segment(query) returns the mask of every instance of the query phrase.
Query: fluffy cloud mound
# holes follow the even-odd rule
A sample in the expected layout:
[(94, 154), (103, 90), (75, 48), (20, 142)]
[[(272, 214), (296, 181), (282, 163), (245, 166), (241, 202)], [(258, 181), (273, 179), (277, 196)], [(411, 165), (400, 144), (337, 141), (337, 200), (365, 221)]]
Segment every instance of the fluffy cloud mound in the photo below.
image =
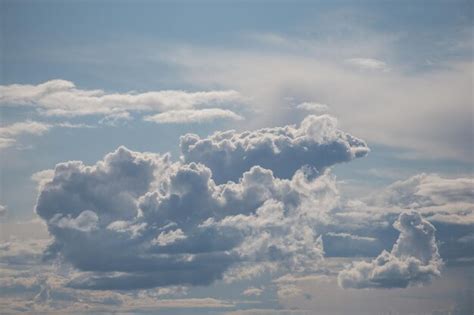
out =
[[(49, 257), (59, 257), (81, 271), (81, 275), (72, 280), (68, 285), (73, 288), (92, 289), (133, 289), (175, 285), (206, 285), (218, 279), (248, 277), (268, 268), (298, 272), (315, 270), (323, 256), (323, 248), (320, 236), (315, 229), (322, 216), (338, 202), (334, 179), (328, 174), (316, 174), (309, 168), (302, 168), (289, 179), (277, 179), (271, 170), (254, 165), (236, 181), (219, 185), (214, 182), (212, 170), (202, 164), (172, 162), (167, 155), (134, 152), (122, 147), (90, 167), (76, 160), (59, 164), (51, 175), (41, 183), (35, 212), (46, 222), (54, 241), (47, 251)], [(244, 275), (240, 267), (250, 265), (256, 268)]]
[(253, 132), (249, 131), (239, 133), (234, 131), (218, 132), (207, 138), (201, 139), (198, 135), (190, 134), (181, 137), (180, 144), (183, 158), (186, 163), (193, 162), (202, 163), (212, 170), (214, 179), (218, 184), (231, 180), (236, 181), (243, 173), (255, 165), (272, 170), (275, 175), (280, 178), (290, 178), (302, 165), (309, 165), (321, 172), (326, 168), (337, 163), (346, 162), (358, 157), (363, 157), (369, 152), (369, 148), (364, 141), (338, 129), (336, 119), (328, 115), (316, 116), (312, 115), (305, 118), (299, 127), (291, 126), (261, 129)]
[(384, 250), (378, 257), (369, 262), (358, 262), (354, 263), (348, 268), (340, 272), (338, 276), (338, 281), (341, 287), (346, 288), (404, 288), (410, 286), (421, 285), (430, 282), (433, 277), (439, 276), (442, 263), (435, 240), (435, 229), (433, 225), (427, 221), (416, 211), (401, 213), (394, 226), (400, 233), (400, 234), (390, 253)]

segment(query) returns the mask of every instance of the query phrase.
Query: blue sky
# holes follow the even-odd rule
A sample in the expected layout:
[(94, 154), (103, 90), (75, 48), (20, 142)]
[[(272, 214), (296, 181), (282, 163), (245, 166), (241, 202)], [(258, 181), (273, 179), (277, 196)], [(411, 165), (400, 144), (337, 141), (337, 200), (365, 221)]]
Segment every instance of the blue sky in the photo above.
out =
[[(473, 5), (471, 1), (276, 1), (272, 2), (142, 1), (1, 1), (0, 179), (1, 271), (0, 307), (10, 311), (80, 312), (97, 311), (188, 313), (197, 307), (204, 313), (255, 314), (378, 314), (389, 311), (401, 314), (472, 314), (473, 279), (459, 276), (473, 272), (474, 249), (472, 72), (473, 68)], [(101, 263), (94, 262), (95, 252), (108, 253)], [(150, 264), (161, 267), (164, 274), (144, 268)], [(117, 255), (117, 240), (121, 240), (124, 256)], [(159, 253), (170, 255), (167, 261), (158, 260)], [(342, 305), (329, 296), (345, 297)]]

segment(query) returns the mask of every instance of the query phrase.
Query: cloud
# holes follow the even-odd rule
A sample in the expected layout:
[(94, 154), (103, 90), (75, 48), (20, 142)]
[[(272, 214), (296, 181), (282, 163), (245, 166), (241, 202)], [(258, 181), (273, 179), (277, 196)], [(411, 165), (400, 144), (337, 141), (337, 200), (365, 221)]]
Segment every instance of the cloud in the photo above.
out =
[(322, 235), (327, 257), (340, 257), (363, 256), (374, 256), (378, 254), (383, 247), (377, 238), (366, 236), (361, 236), (343, 232), (328, 232)]
[(407, 210), (414, 209), (435, 225), (437, 229), (437, 237), (442, 240), (439, 246), (444, 259), (449, 264), (474, 257), (474, 241), (466, 242), (457, 241), (470, 234), (474, 226), (474, 198), (473, 193), (474, 181), (471, 177), (444, 178), (436, 174), (419, 174), (404, 180), (398, 181), (379, 191), (365, 200), (367, 212), (374, 218), (380, 214), (387, 216)]
[[(338, 202), (334, 179), (327, 173), (316, 173), (308, 168), (299, 169), (290, 179), (277, 179), (270, 170), (255, 166), (243, 173), (238, 181), (218, 185), (214, 182), (212, 170), (202, 164), (177, 162), (172, 162), (168, 155), (134, 152), (121, 147), (91, 167), (77, 160), (56, 165), (54, 172), (43, 172), (34, 177), (40, 181), (40, 191), (35, 211), (47, 224), (54, 241), (46, 252), (49, 257), (59, 257), (82, 272), (68, 284), (70, 288), (104, 290), (111, 289), (128, 290), (175, 285), (207, 285), (218, 279), (253, 277), (255, 273), (242, 274), (239, 266), (255, 265), (257, 273), (268, 269), (301, 272), (316, 270), (323, 257), (323, 244), (315, 228), (323, 215)], [(317, 137), (318, 130), (312, 130), (313, 138)]]
[(161, 232), (158, 236), (157, 238), (152, 241), (152, 244), (162, 246), (166, 246), (174, 243), (177, 241), (186, 239), (187, 237), (181, 229), (177, 229), (167, 232)]
[(20, 122), (4, 126), (5, 127), (0, 127), (0, 137), (5, 138), (10, 138), (25, 134), (41, 135), (49, 130), (53, 125), (38, 122), (30, 121), (26, 121), (24, 122)]
[(263, 293), (264, 289), (262, 288), (252, 287), (248, 287), (250, 288), (245, 289), (242, 293), (243, 296), (252, 297), (252, 296), (257, 297), (261, 295)]
[[(372, 71), (360, 71), (360, 67), (343, 61), (356, 56), (381, 56), (395, 60), (390, 44), (398, 43), (397, 36), (370, 32), (370, 40), (356, 31), (353, 37), (337, 41), (311, 37), (284, 37), (285, 47), (291, 48), (276, 47), (272, 44), (259, 47), (248, 45), (243, 48), (203, 47), (175, 44), (162, 47), (159, 62), (166, 60), (183, 68), (180, 78), (192, 84), (199, 84), (202, 88), (220, 86), (236, 89), (253, 100), (254, 110), (261, 115), (248, 115), (247, 122), (255, 126), (267, 126), (269, 122), (283, 125), (294, 122), (296, 112), (288, 107), (284, 97), (327, 100), (331, 105), (331, 111), (343, 122), (346, 129), (371, 143), (407, 149), (410, 155), (431, 159), (452, 159), (472, 162), (473, 148), (470, 135), (472, 130), (472, 88), (470, 84), (474, 65), (471, 60), (444, 60), (428, 70), (420, 69), (420, 62), (405, 62), (411, 58), (400, 58), (403, 62), (385, 72), (381, 60), (362, 59), (364, 64), (377, 68)], [(446, 129), (438, 126), (451, 126)], [(398, 51), (405, 55), (407, 51)], [(348, 39), (353, 45), (348, 46)]]
[(180, 139), (180, 146), (184, 162), (195, 162), (202, 163), (211, 169), (216, 183), (222, 183), (228, 180), (237, 180), (243, 173), (255, 165), (272, 170), (277, 177), (290, 178), (300, 166), (307, 165), (316, 168), (319, 172), (323, 172), (325, 168), (337, 163), (350, 161), (355, 158), (364, 156), (370, 151), (365, 142), (337, 128), (337, 119), (324, 114), (323, 116), (307, 116), (298, 127), (290, 125), (284, 127), (268, 128), (240, 133), (233, 131), (218, 132), (207, 138), (202, 139), (198, 136), (193, 134), (184, 135)]
[(347, 63), (353, 66), (359, 67), (359, 68), (367, 70), (377, 70), (388, 71), (389, 69), (386, 63), (380, 60), (369, 58), (353, 58), (345, 60)]
[(7, 211), (7, 207), (3, 205), (0, 205), (0, 218), (6, 215)]
[(328, 110), (329, 108), (326, 104), (322, 104), (314, 102), (304, 102), (296, 106), (297, 109), (299, 109), (312, 112), (324, 112)]
[(29, 85), (17, 84), (0, 86), (0, 106), (21, 106), (34, 107), (42, 114), (50, 116), (65, 116), (69, 117), (89, 115), (99, 115), (117, 117), (122, 117), (129, 112), (160, 112), (195, 109), (203, 107), (215, 107), (219, 105), (228, 105), (234, 103), (241, 103), (243, 99), (238, 92), (232, 90), (220, 91), (196, 92), (175, 91), (171, 90), (146, 92), (142, 93), (107, 93), (101, 90), (84, 90), (77, 88), (73, 82), (62, 80), (52, 80), (36, 85)]
[(435, 230), (433, 225), (421, 217), (418, 212), (413, 211), (401, 213), (394, 226), (400, 233), (399, 237), (390, 252), (384, 251), (377, 257), (369, 262), (362, 261), (354, 263), (346, 269), (340, 272), (338, 276), (338, 281), (341, 287), (346, 288), (404, 288), (409, 286), (420, 285), (428, 283), (435, 277), (439, 276), (441, 271), (442, 263), (438, 250), (434, 234)]
[(13, 146), (16, 142), (16, 140), (15, 139), (7, 138), (0, 138), (0, 149), (4, 149)]
[(143, 120), (163, 124), (191, 123), (203, 123), (212, 121), (218, 119), (242, 120), (244, 118), (242, 116), (238, 115), (232, 111), (216, 108), (208, 108), (206, 109), (201, 109), (173, 110), (158, 114), (150, 116), (145, 116)]
[[(243, 132), (220, 132), (202, 140), (194, 135), (187, 135), (180, 139), (184, 158), (173, 162), (168, 154), (162, 155), (146, 152), (133, 152), (122, 146), (90, 167), (79, 161), (60, 163), (54, 169), (37, 173), (32, 177), (39, 182), (39, 194), (35, 211), (47, 225), (53, 239), (45, 254), (72, 265), (78, 272), (67, 284), (68, 288), (100, 290), (132, 290), (158, 287), (208, 285), (218, 280), (226, 282), (253, 278), (265, 272), (303, 274), (319, 271), (326, 252), (333, 256), (349, 251), (350, 256), (375, 255), (395, 242), (389, 225), (403, 211), (394, 226), (401, 233), (391, 252), (384, 251), (371, 262), (358, 262), (340, 275), (345, 287), (406, 286), (425, 282), (438, 273), (441, 262), (434, 239), (434, 227), (417, 213), (405, 212), (401, 205), (422, 209), (416, 205), (442, 207), (458, 202), (466, 203), (467, 182), (457, 179), (454, 183), (436, 177), (389, 186), (385, 192), (365, 201), (341, 201), (334, 177), (329, 172), (328, 166), (367, 154), (369, 149), (364, 142), (338, 129), (334, 118), (325, 115), (307, 117), (301, 124)], [(233, 171), (219, 176), (223, 160)], [(193, 152), (199, 153), (203, 160), (196, 159)]]
[(68, 122), (53, 124), (27, 120), (28, 121), (14, 123), (0, 127), (0, 149), (10, 147), (16, 144), (16, 138), (25, 135), (32, 135), (39, 136), (44, 134), (49, 131), (54, 127), (65, 128), (90, 128), (93, 127), (85, 124), (72, 124)]
[[(407, 209), (413, 208), (423, 212), (432, 212), (436, 207), (449, 205), (449, 208), (457, 208), (461, 207), (463, 212), (469, 211), (472, 217), (474, 198), (473, 190), (474, 184), (474, 179), (470, 178), (457, 178), (451, 179), (447, 178), (443, 178), (436, 174), (418, 174), (406, 180), (398, 181), (389, 186), (369, 200), (369, 204), (390, 207), (396, 206)], [(455, 209), (447, 209), (444, 206), (444, 211), (455, 212)]]
[(79, 214), (76, 218), (71, 218), (70, 216), (66, 217), (62, 217), (59, 215), (52, 218), (49, 222), (51, 225), (55, 225), (59, 228), (64, 229), (72, 229), (84, 232), (89, 232), (97, 228), (98, 220), (98, 216), (94, 212), (89, 210), (85, 210)]

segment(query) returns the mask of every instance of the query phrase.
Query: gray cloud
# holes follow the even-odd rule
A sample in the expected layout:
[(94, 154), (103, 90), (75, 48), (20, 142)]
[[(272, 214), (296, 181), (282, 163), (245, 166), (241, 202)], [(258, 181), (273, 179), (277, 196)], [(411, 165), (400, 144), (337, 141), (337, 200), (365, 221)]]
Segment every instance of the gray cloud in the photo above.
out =
[(222, 183), (231, 180), (237, 180), (243, 172), (249, 170), (252, 166), (257, 165), (267, 169), (271, 169), (276, 176), (282, 178), (290, 178), (302, 165), (309, 165), (321, 172), (327, 167), (337, 163), (350, 161), (355, 158), (364, 156), (370, 151), (365, 142), (337, 128), (337, 119), (324, 114), (323, 116), (309, 116), (304, 119), (299, 127), (291, 126), (261, 129), (253, 132), (248, 131), (240, 133), (234, 131), (218, 132), (207, 138), (201, 139), (198, 135), (190, 134), (181, 137), (180, 145), (184, 161), (188, 163), (193, 162), (203, 163), (212, 170), (216, 183)]
[(7, 211), (7, 207), (3, 205), (0, 205), (0, 218), (6, 215)]
[[(266, 271), (300, 273), (317, 272), (324, 257), (323, 241), (329, 256), (373, 256), (394, 243), (397, 234), (390, 227), (404, 207), (415, 207), (425, 217), (431, 215), (424, 207), (442, 208), (448, 205), (470, 203), (465, 195), (467, 182), (423, 175), (406, 182), (410, 184), (395, 183), (378, 196), (364, 201), (341, 202), (334, 178), (326, 167), (364, 155), (369, 151), (365, 143), (337, 129), (335, 120), (328, 116), (308, 116), (299, 127), (291, 126), (240, 133), (232, 132), (218, 133), (205, 140), (193, 135), (183, 136), (181, 145), (184, 152), (199, 152), (205, 161), (184, 156), (182, 160), (173, 162), (168, 155), (134, 152), (122, 147), (107, 155), (93, 166), (87, 166), (78, 160), (60, 163), (51, 171), (37, 173), (34, 177), (39, 182), (39, 195), (35, 211), (46, 223), (54, 241), (48, 248), (46, 257), (58, 257), (74, 266), (80, 273), (67, 285), (72, 288), (102, 290), (113, 289), (128, 290), (176, 285), (207, 285), (219, 279), (229, 282), (254, 277)], [(416, 213), (402, 213), (394, 226), (401, 233), (391, 252), (384, 251), (371, 262), (360, 262), (340, 274), (344, 287), (406, 286), (425, 282), (438, 273), (441, 262), (434, 240), (434, 227)], [(220, 175), (223, 160), (231, 161), (232, 172)], [(412, 237), (425, 231), (426, 237)], [(458, 246), (469, 246), (464, 242), (457, 242)], [(290, 165), (282, 171), (286, 163)]]
[[(333, 178), (327, 173), (317, 174), (309, 168), (300, 169), (289, 179), (277, 179), (270, 170), (255, 166), (243, 173), (238, 181), (219, 185), (214, 182), (212, 170), (201, 164), (172, 162), (167, 155), (134, 152), (121, 147), (91, 167), (77, 160), (58, 164), (53, 172), (45, 172), (38, 174), (40, 184), (36, 212), (47, 224), (54, 240), (47, 252), (48, 257), (58, 256), (84, 273), (67, 284), (72, 288), (101, 290), (112, 289), (126, 290), (174, 285), (205, 285), (222, 278), (229, 280), (252, 276), (267, 269), (300, 272), (316, 270), (323, 257), (322, 241), (315, 229), (322, 216), (337, 203), (338, 196)], [(256, 266), (252, 272), (238, 268), (248, 264)]]
[(378, 256), (370, 262), (363, 261), (354, 263), (346, 269), (340, 272), (338, 276), (338, 283), (344, 288), (401, 288), (428, 283), (432, 278), (440, 275), (442, 265), (442, 261), (439, 254), (434, 234), (435, 230), (434, 226), (430, 223), (422, 218), (420, 214), (414, 211), (401, 213), (394, 226), (400, 233), (399, 237), (390, 252), (384, 251)]
[(396, 182), (366, 200), (367, 204), (375, 211), (387, 213), (395, 213), (409, 209), (414, 209), (435, 225), (438, 238), (442, 240), (440, 247), (440, 252), (448, 264), (474, 257), (474, 241), (459, 242), (458, 240), (470, 234), (474, 227), (474, 180), (468, 177), (462, 178), (444, 178), (434, 174), (418, 174), (406, 180)]

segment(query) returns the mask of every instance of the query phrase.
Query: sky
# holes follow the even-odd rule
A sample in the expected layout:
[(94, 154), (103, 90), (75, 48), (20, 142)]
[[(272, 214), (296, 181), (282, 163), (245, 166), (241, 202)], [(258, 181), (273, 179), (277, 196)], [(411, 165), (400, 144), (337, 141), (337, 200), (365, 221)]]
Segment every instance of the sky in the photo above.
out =
[(0, 313), (8, 313), (229, 314), (474, 314), (474, 250), (473, 5), (470, 1), (28, 1), (0, 0)]

